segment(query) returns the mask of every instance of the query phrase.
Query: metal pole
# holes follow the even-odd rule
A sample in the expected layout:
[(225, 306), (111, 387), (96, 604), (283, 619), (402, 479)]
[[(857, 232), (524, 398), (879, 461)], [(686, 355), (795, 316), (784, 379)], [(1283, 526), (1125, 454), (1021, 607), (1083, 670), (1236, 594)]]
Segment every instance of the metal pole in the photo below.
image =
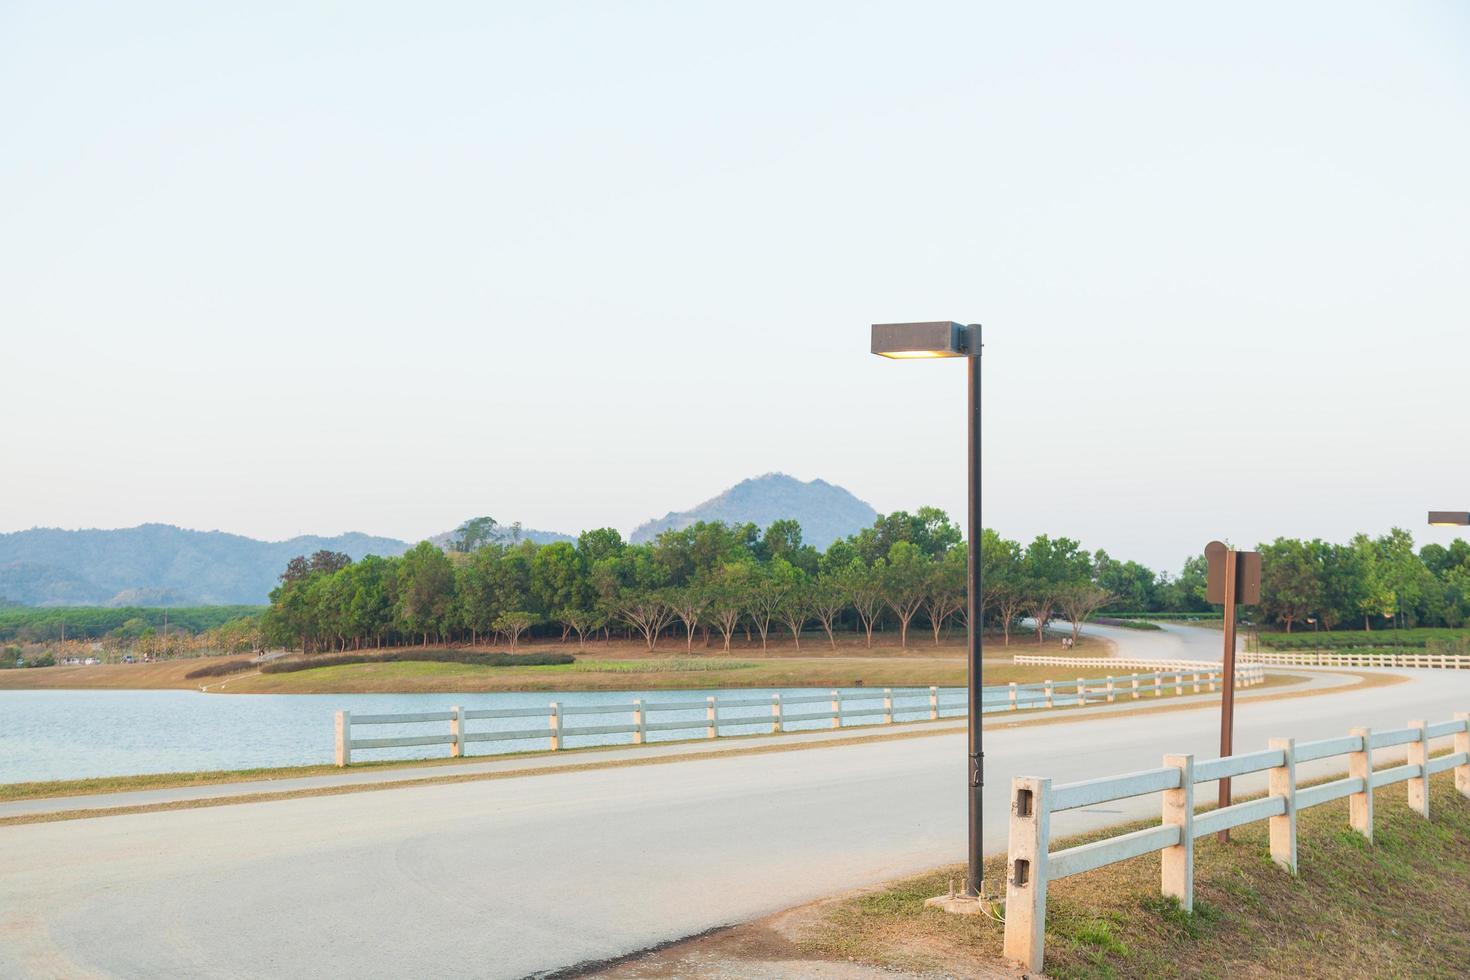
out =
[(981, 453), (981, 347), (980, 326), (974, 325), (968, 328), (968, 545), (968, 759), (968, 856), (967, 895), (982, 895), (983, 873), (983, 838), (982, 655), (983, 649), (981, 540), (983, 535), (980, 477)]
[[(1221, 741), (1220, 756), (1224, 758), (1232, 755), (1235, 672), (1237, 570), (1237, 552), (1231, 548), (1225, 554), (1224, 581), (1223, 663), (1224, 681), (1221, 718)], [(1222, 808), (1229, 806), (1231, 799), (1231, 784), (1228, 776), (1219, 780), (1218, 806)], [(1222, 830), (1217, 833), (1217, 840), (1223, 843), (1229, 841), (1229, 830)]]

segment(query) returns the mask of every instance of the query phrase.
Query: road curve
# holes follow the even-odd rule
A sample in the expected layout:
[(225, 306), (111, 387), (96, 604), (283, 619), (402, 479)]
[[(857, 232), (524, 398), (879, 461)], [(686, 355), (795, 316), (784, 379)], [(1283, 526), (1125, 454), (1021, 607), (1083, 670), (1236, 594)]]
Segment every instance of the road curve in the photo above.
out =
[[(1223, 654), (1223, 638), (1220, 631), (1204, 627), (1161, 623), (1159, 630), (1141, 630), (1087, 623), (1082, 627), (1085, 634), (1100, 636), (1114, 642), (1117, 657), (1157, 661), (1182, 660), (1197, 660), (1221, 662)], [(1053, 630), (1063, 625), (1069, 630), (1071, 625), (1057, 620)], [(1058, 654), (1054, 647), (1045, 652), (1051, 654)], [(1237, 637), (1237, 650), (1241, 645), (1241, 638)]]
[[(0, 834), (0, 976), (301, 977), (522, 976), (623, 953), (963, 857), (964, 737), (950, 735), (788, 752), (7, 827)], [(987, 738), (986, 848), (1003, 849), (1010, 776), (1039, 773), (1062, 781), (1155, 766), (1165, 751), (1213, 756), (1219, 716), (1204, 708), (992, 730)], [(1325, 737), (1358, 725), (1401, 726), (1411, 717), (1442, 719), (1470, 704), (1470, 675), (1403, 671), (1414, 676), (1408, 683), (1316, 697), (1243, 702), (1237, 723), (1237, 747), (1263, 746), (1270, 736)], [(1157, 811), (1156, 799), (1071, 813), (1053, 825), (1059, 834)]]

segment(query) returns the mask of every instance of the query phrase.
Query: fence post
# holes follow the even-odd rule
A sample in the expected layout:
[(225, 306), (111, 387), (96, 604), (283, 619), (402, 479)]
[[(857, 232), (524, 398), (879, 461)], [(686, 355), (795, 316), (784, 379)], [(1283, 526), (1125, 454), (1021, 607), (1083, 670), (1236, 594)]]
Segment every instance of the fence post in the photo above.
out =
[(1009, 710), (1018, 710), (1018, 690), (1016, 682), (1009, 682)]
[(550, 748), (554, 751), (561, 750), (562, 744), (560, 706), (559, 702), (551, 702), (549, 718), (550, 738)]
[(718, 718), (716, 696), (708, 696), (707, 701), (707, 738), (712, 739), (717, 738)]
[(892, 692), (890, 688), (885, 688), (883, 701), (884, 713), (883, 724), (888, 725), (893, 724), (893, 703)]
[(783, 711), (780, 693), (774, 693), (772, 696), (772, 733), (781, 733), (783, 730)]
[(1165, 681), (1164, 673), (1160, 672), (1153, 675), (1153, 693), (1156, 698), (1162, 697)]
[(1284, 814), (1269, 818), (1270, 851), (1273, 861), (1293, 875), (1297, 874), (1296, 791), (1294, 738), (1270, 739), (1268, 744), (1271, 749), (1280, 749), (1283, 753), (1283, 765), (1268, 770), (1268, 788), (1270, 796), (1283, 798)]
[(841, 693), (836, 690), (831, 690), (831, 708), (832, 716), (831, 727), (834, 729), (840, 729), (842, 720), (841, 701)]
[(1132, 678), (1132, 699), (1135, 700), (1139, 699), (1140, 695), (1140, 681), (1139, 677), (1136, 673)]
[(633, 717), (635, 729), (634, 733), (634, 744), (645, 744), (646, 738), (646, 718), (642, 699), (635, 699)]
[(335, 753), (335, 762), (338, 767), (345, 767), (350, 765), (351, 757), (350, 734), (350, 711), (343, 711), (336, 712), (335, 721), (335, 736), (336, 740)]
[(451, 732), (454, 740), (451, 744), (451, 757), (464, 757), (464, 740), (465, 726), (464, 707), (456, 706), (449, 709), (454, 715), (450, 722)]
[(1182, 696), (1183, 690), (1182, 673), (1177, 670), (1174, 674), (1176, 696)]
[(937, 686), (931, 686), (929, 698), (930, 716), (930, 720), (938, 720), (939, 716)]
[(1209, 673), (1208, 682), (1208, 688), (1210, 693), (1215, 693), (1217, 689), (1217, 674), (1213, 671)]
[(1050, 778), (1014, 777), (1013, 782), (1009, 835), (1006, 916), (1004, 938), (1004, 954), (1007, 959), (1018, 962), (1028, 971), (1039, 972), (1043, 966), (1047, 879), (1046, 861), (1049, 836), (1051, 782)]
[(1053, 692), (1053, 682), (1049, 679), (1044, 682), (1045, 707), (1050, 708), (1054, 707)]
[(1361, 739), (1361, 751), (1349, 754), (1349, 774), (1351, 778), (1363, 780), (1364, 791), (1350, 796), (1350, 820), (1352, 829), (1361, 834), (1370, 844), (1373, 840), (1373, 789), (1371, 784), (1373, 768), (1370, 728), (1353, 728), (1350, 734)]
[(1193, 677), (1193, 693), (1197, 694), (1201, 693), (1200, 680), (1200, 672), (1194, 672)]
[(1182, 909), (1187, 912), (1193, 910), (1193, 825), (1194, 803), (1193, 754), (1163, 756), (1163, 766), (1177, 768), (1180, 773), (1180, 788), (1162, 792), (1162, 824), (1179, 827), (1180, 832), (1180, 844), (1162, 849), (1162, 873), (1161, 888), (1164, 896), (1177, 898)]
[(1470, 713), (1461, 712), (1454, 715), (1455, 720), (1465, 726), (1464, 730), (1455, 733), (1454, 738), (1453, 751), (1465, 758), (1465, 762), (1454, 768), (1456, 789), (1465, 797), (1470, 797)]
[(1407, 800), (1409, 807), (1425, 818), (1429, 818), (1429, 782), (1427, 770), (1428, 755), (1427, 720), (1413, 720), (1408, 723), (1408, 727), (1418, 729), (1418, 740), (1407, 745), (1407, 763), (1418, 768), (1419, 776), (1407, 780)]
[(1078, 706), (1085, 706), (1086, 702), (1086, 682), (1084, 678), (1079, 678), (1077, 685), (1077, 702)]
[(1114, 703), (1115, 699), (1115, 682), (1113, 676), (1109, 675), (1106, 680), (1106, 697), (1107, 703)]

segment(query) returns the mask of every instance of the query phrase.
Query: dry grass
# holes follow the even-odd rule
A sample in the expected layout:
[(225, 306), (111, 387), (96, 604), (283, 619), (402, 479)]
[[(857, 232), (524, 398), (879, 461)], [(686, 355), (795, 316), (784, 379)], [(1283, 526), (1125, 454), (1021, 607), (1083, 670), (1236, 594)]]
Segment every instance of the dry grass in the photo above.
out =
[[(936, 647), (931, 636), (914, 634), (908, 649), (845, 639), (835, 648), (808, 638), (799, 651), (788, 641), (771, 644), (768, 651), (742, 643), (728, 652), (696, 646), (691, 656), (682, 644), (664, 642), (651, 654), (642, 643), (590, 643), (585, 649), (549, 643), (536, 644), (536, 651), (566, 651), (578, 657), (573, 665), (505, 668), (446, 663), (408, 661), (346, 665), (282, 674), (250, 674), (190, 681), (183, 676), (207, 661), (188, 660), (146, 664), (79, 666), (0, 671), (0, 689), (199, 689), (203, 684), (215, 693), (373, 693), (610, 690), (659, 690), (691, 688), (962, 686), (965, 682), (964, 645), (954, 639)], [(1030, 639), (1016, 638), (1007, 649), (995, 638), (988, 638), (986, 672), (987, 683), (1031, 682), (1105, 676), (1109, 641), (1087, 637), (1070, 653), (1099, 656), (1098, 668), (1051, 668), (1017, 667), (1009, 661), (1011, 653), (1062, 652), (1056, 640), (1039, 647)]]
[[(1047, 974), (1056, 977), (1463, 977), (1470, 952), (1470, 911), (1463, 899), (1470, 882), (1470, 802), (1454, 792), (1451, 772), (1432, 779), (1432, 820), (1425, 821), (1407, 809), (1401, 785), (1377, 791), (1375, 841), (1371, 846), (1349, 830), (1346, 799), (1302, 812), (1299, 817), (1299, 877), (1287, 875), (1270, 862), (1265, 822), (1238, 829), (1225, 846), (1210, 838), (1196, 841), (1196, 910), (1190, 915), (1159, 895), (1160, 861), (1155, 854), (1059, 881), (1048, 889)], [(957, 865), (831, 904), (810, 918), (795, 941), (808, 955), (959, 976), (987, 975), (1001, 965), (1002, 925), (985, 918), (954, 916), (922, 907), (925, 898), (942, 893), (963, 870)], [(1068, 846), (1150, 825), (1142, 823), (1073, 838)], [(1004, 861), (998, 857), (986, 865), (989, 881), (1004, 882)]]

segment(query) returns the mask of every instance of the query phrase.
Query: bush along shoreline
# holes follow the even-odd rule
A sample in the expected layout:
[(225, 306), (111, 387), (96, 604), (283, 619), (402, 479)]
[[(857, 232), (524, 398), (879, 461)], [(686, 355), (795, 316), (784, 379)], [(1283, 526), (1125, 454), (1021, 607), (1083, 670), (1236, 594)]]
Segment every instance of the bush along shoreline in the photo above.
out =
[(261, 667), (262, 674), (288, 673), (327, 667), (372, 663), (397, 662), (437, 662), (489, 667), (549, 666), (573, 664), (577, 658), (567, 653), (545, 653), (511, 654), (503, 652), (476, 652), (445, 650), (406, 650), (379, 654), (344, 654), (275, 661)]

